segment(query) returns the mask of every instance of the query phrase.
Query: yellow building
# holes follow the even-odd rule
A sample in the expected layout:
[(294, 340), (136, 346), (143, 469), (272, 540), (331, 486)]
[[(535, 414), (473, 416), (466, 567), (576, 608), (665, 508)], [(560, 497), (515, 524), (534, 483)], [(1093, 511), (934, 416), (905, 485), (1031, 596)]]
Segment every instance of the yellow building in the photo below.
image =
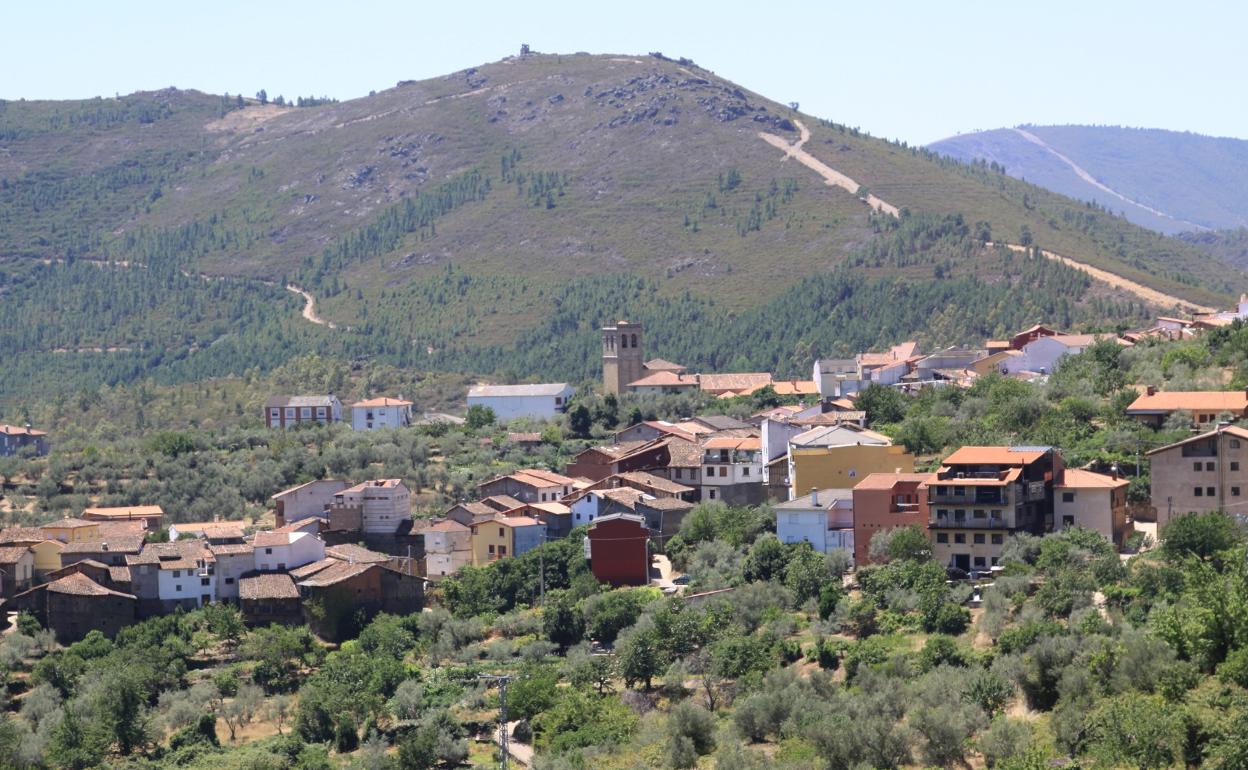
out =
[(493, 519), (473, 524), (471, 528), (471, 538), (473, 562), (474, 566), (482, 566), (499, 559), (519, 555), (541, 544), (545, 538), (545, 526), (538, 520), (525, 516), (505, 516), (501, 515)]
[(41, 526), (40, 528), (47, 538), (57, 540), (63, 543), (91, 541), (99, 540), (99, 526), (97, 522), (74, 518), (65, 518)]
[(61, 569), (62, 565), (61, 553), (66, 545), (56, 540), (45, 540), (29, 546), (34, 556), (34, 565), (35, 575), (40, 576)]
[(894, 446), (887, 436), (850, 424), (816, 427), (790, 439), (788, 451), (792, 498), (796, 498), (812, 489), (850, 489), (871, 473), (910, 473), (914, 471), (914, 457), (901, 446)]

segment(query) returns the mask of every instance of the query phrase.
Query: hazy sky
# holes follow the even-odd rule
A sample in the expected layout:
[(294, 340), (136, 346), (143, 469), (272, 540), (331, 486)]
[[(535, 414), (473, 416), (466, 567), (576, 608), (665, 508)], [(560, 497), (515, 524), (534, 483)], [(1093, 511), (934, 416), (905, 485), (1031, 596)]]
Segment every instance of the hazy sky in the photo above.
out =
[(1248, 138), (1248, 102), (1246, 98), (1248, 2), (1065, 0), (966, 2), (842, 0), (819, 2), (555, 1), (455, 2), (356, 0), (350, 3), (216, 0), (212, 2), (116, 0), (105, 2), (10, 0), (3, 11), (4, 41), (0, 48), (0, 98), (78, 98), (171, 86), (218, 92), (357, 97), (403, 80), (431, 77), (514, 54), (524, 42), (541, 52), (643, 53), (653, 51), (684, 57), (777, 101), (799, 101), (804, 112), (862, 127), (876, 135), (923, 144), (958, 132), (1023, 123), (1090, 123), (1158, 127)]

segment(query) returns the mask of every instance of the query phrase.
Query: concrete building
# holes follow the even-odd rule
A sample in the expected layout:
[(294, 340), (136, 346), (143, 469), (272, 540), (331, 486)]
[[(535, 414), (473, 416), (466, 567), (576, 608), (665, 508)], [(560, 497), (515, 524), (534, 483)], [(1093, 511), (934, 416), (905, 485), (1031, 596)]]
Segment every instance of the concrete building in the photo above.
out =
[(541, 544), (545, 535), (545, 526), (538, 520), (524, 516), (504, 516), (500, 515), (492, 519), (470, 525), (474, 566), (482, 566), (502, 558), (517, 556)]
[(324, 424), (342, 421), (342, 405), (339, 399), (332, 394), (320, 396), (276, 396), (265, 402), (264, 415), (267, 428), (284, 428), (295, 427), (302, 424)]
[(1115, 474), (1105, 475), (1084, 470), (1066, 468), (1061, 481), (1054, 485), (1054, 529), (1059, 531), (1067, 528), (1080, 527), (1095, 530), (1118, 547), (1122, 548), (1130, 531), (1127, 509), (1127, 498), (1128, 480)]
[(0, 456), (14, 456), (23, 450), (27, 449), (36, 456), (45, 456), (48, 452), (47, 432), (33, 429), (29, 423), (24, 426), (16, 426), (0, 424)]
[(349, 487), (348, 481), (325, 479), (311, 481), (274, 494), (269, 498), (275, 502), (275, 519), (277, 527), (314, 516), (324, 516), (335, 495)]
[(253, 540), (255, 569), (262, 572), (277, 571), (286, 571), (325, 558), (325, 544), (320, 538), (305, 532), (282, 533), (270, 532), (259, 532)]
[(914, 472), (914, 457), (901, 446), (895, 446), (887, 436), (850, 424), (840, 424), (814, 428), (790, 438), (788, 453), (788, 475), (793, 496), (810, 489), (851, 489), (861, 480), (871, 473), (884, 472)]
[(232, 543), (228, 544), (209, 544), (208, 549), (215, 561), (216, 597), (218, 601), (235, 602), (239, 600), (241, 581), (244, 575), (254, 571), (255, 567), (254, 545), (247, 543)]
[(1149, 451), (1147, 455), (1151, 463), (1151, 502), (1156, 511), (1158, 527), (1164, 527), (1173, 517), (1188, 513), (1201, 513), (1216, 510), (1245, 513), (1244, 502), (1248, 502), (1248, 430), (1232, 425), (1219, 425), (1212, 431)]
[(936, 475), (929, 473), (870, 473), (853, 488), (855, 564), (861, 566), (869, 563), (869, 547), (872, 536), (879, 531), (915, 525), (927, 533), (929, 524), (928, 484)]
[(809, 542), (813, 549), (821, 553), (828, 553), (837, 549), (845, 550), (851, 557), (855, 552), (855, 520), (853, 492), (848, 489), (814, 490), (796, 499), (772, 505), (776, 516), (777, 537), (784, 543)]
[(761, 504), (766, 498), (766, 489), (763, 482), (763, 462), (760, 439), (756, 437), (743, 437), (715, 436), (703, 442), (703, 455), (701, 489), (702, 500), (722, 502), (729, 505), (741, 506)]
[(1126, 414), (1142, 423), (1155, 427), (1161, 427), (1169, 417), (1177, 412), (1190, 413), (1192, 426), (1203, 428), (1212, 427), (1222, 421), (1236, 421), (1248, 417), (1248, 390), (1220, 391), (1160, 391), (1151, 386), (1126, 408)]
[(423, 529), (425, 561), (425, 576), (432, 578), (438, 578), (454, 575), (460, 568), (472, 564), (471, 528), (451, 519), (446, 519)]
[[(330, 517), (333, 522), (336, 513), (350, 512), (353, 522), (358, 515), (359, 529), (366, 534), (381, 535), (393, 535), (406, 522), (411, 521), (411, 509), (410, 492), (401, 479), (381, 479), (364, 482), (335, 494), (330, 509)], [(340, 527), (347, 530), (351, 527)]]
[(644, 363), (644, 336), (642, 324), (619, 320), (615, 325), (604, 327), (602, 333), (603, 392), (618, 395), (624, 393), (627, 385), (643, 378), (646, 374)]
[(475, 385), (468, 390), (467, 407), (480, 406), (491, 409), (497, 420), (505, 422), (520, 418), (536, 420), (550, 420), (565, 412), (574, 392), (573, 388), (565, 383), (524, 385)]
[(596, 520), (590, 525), (587, 536), (588, 552), (592, 574), (597, 580), (615, 586), (640, 586), (648, 584), (650, 561), (648, 546), (650, 533), (643, 516), (627, 513), (617, 513), (604, 516)]
[(1006, 537), (1019, 531), (1040, 535), (1052, 528), (1054, 483), (1060, 482), (1064, 470), (1061, 455), (1051, 447), (985, 447), (965, 446), (948, 456), (935, 477), (927, 481), (929, 493), (929, 528), (933, 535), (933, 557), (937, 562), (966, 571), (986, 570), (998, 562)]
[(412, 402), (399, 398), (378, 397), (357, 402), (351, 405), (352, 428), (357, 431), (405, 427), (412, 422)]

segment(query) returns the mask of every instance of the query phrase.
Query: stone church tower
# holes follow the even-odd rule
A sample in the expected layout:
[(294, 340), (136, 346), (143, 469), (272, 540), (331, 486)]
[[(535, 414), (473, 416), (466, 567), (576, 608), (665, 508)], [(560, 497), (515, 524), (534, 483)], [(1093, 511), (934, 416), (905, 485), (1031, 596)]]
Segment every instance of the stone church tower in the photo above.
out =
[(620, 394), (625, 392), (627, 385), (645, 376), (643, 351), (644, 347), (643, 329), (641, 324), (619, 321), (613, 326), (603, 327), (603, 388), (605, 393)]

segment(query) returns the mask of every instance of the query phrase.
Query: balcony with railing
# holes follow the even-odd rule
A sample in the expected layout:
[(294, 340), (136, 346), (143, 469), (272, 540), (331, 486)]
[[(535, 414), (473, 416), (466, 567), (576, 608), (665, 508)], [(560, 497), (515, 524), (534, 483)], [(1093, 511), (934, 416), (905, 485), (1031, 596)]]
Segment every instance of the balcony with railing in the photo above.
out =
[(760, 465), (762, 459), (761, 452), (755, 451), (733, 450), (709, 450), (703, 453), (703, 465)]
[(967, 513), (950, 512), (945, 514), (933, 512), (929, 520), (929, 526), (935, 528), (1002, 529), (1013, 529), (1013, 516), (1001, 516), (995, 512), (982, 516), (977, 516)]

